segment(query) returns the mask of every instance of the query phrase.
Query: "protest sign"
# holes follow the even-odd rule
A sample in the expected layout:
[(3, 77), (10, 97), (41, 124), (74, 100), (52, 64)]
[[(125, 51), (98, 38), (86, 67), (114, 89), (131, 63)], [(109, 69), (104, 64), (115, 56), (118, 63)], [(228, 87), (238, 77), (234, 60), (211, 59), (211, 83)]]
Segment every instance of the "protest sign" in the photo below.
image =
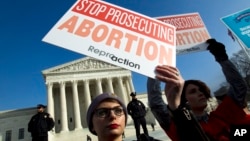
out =
[(176, 60), (175, 37), (176, 33), (176, 29), (174, 26), (126, 9), (103, 1), (89, 0), (78, 0), (55, 25), (47, 34), (43, 39), (43, 41), (89, 56), (93, 57), (98, 59), (136, 72), (151, 77), (155, 77), (154, 70), (157, 65), (163, 64), (173, 66), (175, 66)]
[(228, 28), (233, 34), (234, 35), (243, 43), (245, 47), (250, 48), (250, 8), (243, 10), (229, 15), (221, 18), (222, 21)]
[(168, 16), (156, 17), (156, 19), (162, 21), (162, 22), (171, 24), (175, 26), (176, 28), (176, 51), (177, 55), (189, 53), (194, 52), (202, 51), (206, 50), (206, 49), (208, 45), (209, 44), (205, 43), (207, 39), (211, 38), (207, 29), (199, 14), (200, 13), (185, 13), (187, 14), (170, 15)]

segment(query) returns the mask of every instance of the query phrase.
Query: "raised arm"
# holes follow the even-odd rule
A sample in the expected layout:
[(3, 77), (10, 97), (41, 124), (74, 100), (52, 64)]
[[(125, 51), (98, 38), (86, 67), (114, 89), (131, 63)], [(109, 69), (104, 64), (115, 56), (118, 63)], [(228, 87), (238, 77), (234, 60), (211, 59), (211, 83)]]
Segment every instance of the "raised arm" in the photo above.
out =
[(158, 121), (165, 130), (167, 130), (169, 126), (171, 117), (166, 104), (163, 100), (162, 98), (162, 94), (160, 86), (160, 81), (164, 82), (165, 84), (165, 93), (168, 103), (169, 109), (173, 110), (177, 109), (180, 104), (181, 94), (183, 88), (184, 82), (184, 81), (176, 68), (169, 66), (157, 66), (155, 71), (157, 72), (156, 77), (157, 79), (148, 78), (147, 87), (148, 95), (149, 105), (154, 115)]
[(221, 43), (218, 42), (214, 39), (210, 39), (206, 42), (209, 43), (208, 50), (214, 55), (215, 59), (220, 65), (228, 83), (230, 84), (230, 88), (229, 89), (228, 94), (236, 103), (242, 107), (246, 106), (245, 105), (245, 99), (247, 91), (247, 86), (243, 78), (238, 71), (231, 61), (228, 58), (228, 57), (226, 53), (225, 46)]
[(166, 131), (169, 129), (170, 122), (170, 118), (169, 111), (168, 111), (166, 103), (163, 101), (161, 88), (160, 83), (160, 81), (156, 79), (150, 78), (148, 78), (147, 83), (147, 89), (148, 97), (149, 107), (150, 107), (153, 114), (156, 119), (159, 123), (162, 128)]
[(222, 68), (224, 74), (228, 82), (229, 84), (230, 82), (230, 87), (228, 93), (228, 95), (234, 99), (236, 103), (240, 105), (240, 106), (244, 108), (245, 106), (245, 99), (247, 92), (247, 86), (244, 80), (235, 67), (232, 63), (231, 61), (227, 60), (228, 61), (219, 62)]
[[(181, 100), (181, 96), (183, 88), (185, 82), (180, 73), (178, 69), (174, 67), (164, 65), (162, 66), (157, 66), (155, 70), (156, 72), (156, 77), (158, 80), (148, 78), (148, 97), (149, 103), (153, 113), (163, 129), (165, 130), (168, 135), (172, 140), (187, 141), (200, 141), (200, 140), (204, 141), (208, 141), (208, 139), (204, 132), (195, 118), (191, 112), (185, 107), (180, 106)], [(164, 103), (162, 99), (162, 95), (160, 89), (160, 84), (159, 80), (166, 84), (165, 85), (165, 90), (164, 90), (166, 98), (167, 98), (168, 106)]]

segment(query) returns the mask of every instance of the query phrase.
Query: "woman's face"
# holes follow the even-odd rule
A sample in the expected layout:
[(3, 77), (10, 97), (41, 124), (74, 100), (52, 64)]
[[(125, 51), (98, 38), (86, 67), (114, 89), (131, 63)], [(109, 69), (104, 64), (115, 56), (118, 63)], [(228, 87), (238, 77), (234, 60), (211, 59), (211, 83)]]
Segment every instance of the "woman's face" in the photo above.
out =
[(189, 84), (186, 89), (185, 91), (185, 95), (188, 102), (191, 108), (191, 109), (196, 110), (204, 110), (207, 106), (207, 99), (204, 94), (204, 93), (200, 91), (198, 86), (193, 84)]
[(115, 100), (111, 101), (104, 101), (100, 103), (96, 109), (92, 119), (93, 125), (93, 130), (97, 133), (98, 139), (99, 137), (108, 138), (118, 137), (120, 136), (121, 138), (125, 128), (125, 114), (123, 108), (122, 110), (122, 106), (116, 101)]

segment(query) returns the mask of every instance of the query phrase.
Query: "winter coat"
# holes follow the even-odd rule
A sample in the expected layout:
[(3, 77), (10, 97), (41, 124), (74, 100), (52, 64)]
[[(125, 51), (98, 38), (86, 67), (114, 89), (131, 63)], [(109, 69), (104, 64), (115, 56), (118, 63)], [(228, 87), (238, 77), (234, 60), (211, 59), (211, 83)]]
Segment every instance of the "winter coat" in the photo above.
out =
[(54, 121), (50, 116), (48, 113), (42, 112), (44, 113), (38, 113), (31, 118), (28, 124), (28, 131), (31, 132), (32, 137), (44, 136), (48, 136), (48, 131), (50, 131), (54, 126)]
[(140, 101), (136, 99), (131, 99), (133, 100), (129, 102), (127, 108), (128, 114), (131, 115), (132, 118), (134, 119), (144, 117), (146, 114), (146, 108), (144, 104)]
[[(243, 111), (241, 107), (236, 104), (235, 103), (230, 97), (226, 97), (223, 101), (217, 108), (217, 109), (209, 114), (207, 120), (199, 120), (199, 122), (202, 128), (211, 141), (230, 141), (231, 128), (233, 125), (248, 124), (250, 127), (250, 116), (249, 116)], [(170, 126), (168, 130), (165, 130), (168, 136), (174, 141), (179, 141), (179, 136), (177, 135), (175, 123), (171, 120)], [(183, 125), (181, 126), (185, 126), (187, 125)]]

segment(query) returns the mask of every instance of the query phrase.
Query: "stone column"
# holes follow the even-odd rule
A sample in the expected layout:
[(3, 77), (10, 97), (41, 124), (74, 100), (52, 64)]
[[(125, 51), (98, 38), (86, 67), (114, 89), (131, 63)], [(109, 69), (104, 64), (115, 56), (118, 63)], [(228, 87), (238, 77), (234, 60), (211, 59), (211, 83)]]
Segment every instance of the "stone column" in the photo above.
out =
[(84, 80), (83, 84), (84, 82), (84, 92), (85, 106), (86, 109), (84, 110), (87, 111), (87, 109), (89, 106), (91, 102), (91, 99), (89, 87), (89, 81), (88, 80)]
[(125, 96), (125, 92), (123, 87), (122, 78), (120, 77), (118, 77), (118, 85), (120, 90), (120, 94), (119, 94), (123, 100), (123, 101), (126, 105), (127, 101), (127, 98)]
[(47, 111), (51, 116), (54, 120), (54, 103), (53, 90), (52, 92), (53, 88), (53, 83), (49, 83), (51, 82), (47, 83), (46, 82), (47, 88), (47, 99), (48, 103), (47, 107)]
[(112, 83), (112, 78), (107, 78), (108, 86), (109, 91), (112, 93), (114, 93), (114, 91)]
[(125, 91), (126, 95), (126, 97), (129, 101), (130, 99), (130, 93), (132, 92), (131, 89), (129, 81), (129, 76), (126, 76), (125, 80), (125, 84), (126, 90), (125, 89), (126, 93)]
[(81, 126), (81, 118), (80, 114), (79, 99), (78, 95), (77, 84), (78, 83), (75, 79), (75, 81), (72, 81), (73, 93), (73, 103), (74, 111), (75, 125), (75, 129), (79, 129), (83, 128)]
[(103, 93), (101, 81), (100, 79), (96, 79), (97, 87), (97, 95), (98, 95), (102, 93)]
[(131, 91), (132, 92), (136, 91), (134, 89), (134, 88), (131, 76), (128, 77), (128, 78)]
[(65, 86), (65, 82), (60, 82), (60, 102), (61, 106), (60, 104), (61, 108), (61, 131), (68, 131), (68, 123), (67, 110), (66, 99)]

